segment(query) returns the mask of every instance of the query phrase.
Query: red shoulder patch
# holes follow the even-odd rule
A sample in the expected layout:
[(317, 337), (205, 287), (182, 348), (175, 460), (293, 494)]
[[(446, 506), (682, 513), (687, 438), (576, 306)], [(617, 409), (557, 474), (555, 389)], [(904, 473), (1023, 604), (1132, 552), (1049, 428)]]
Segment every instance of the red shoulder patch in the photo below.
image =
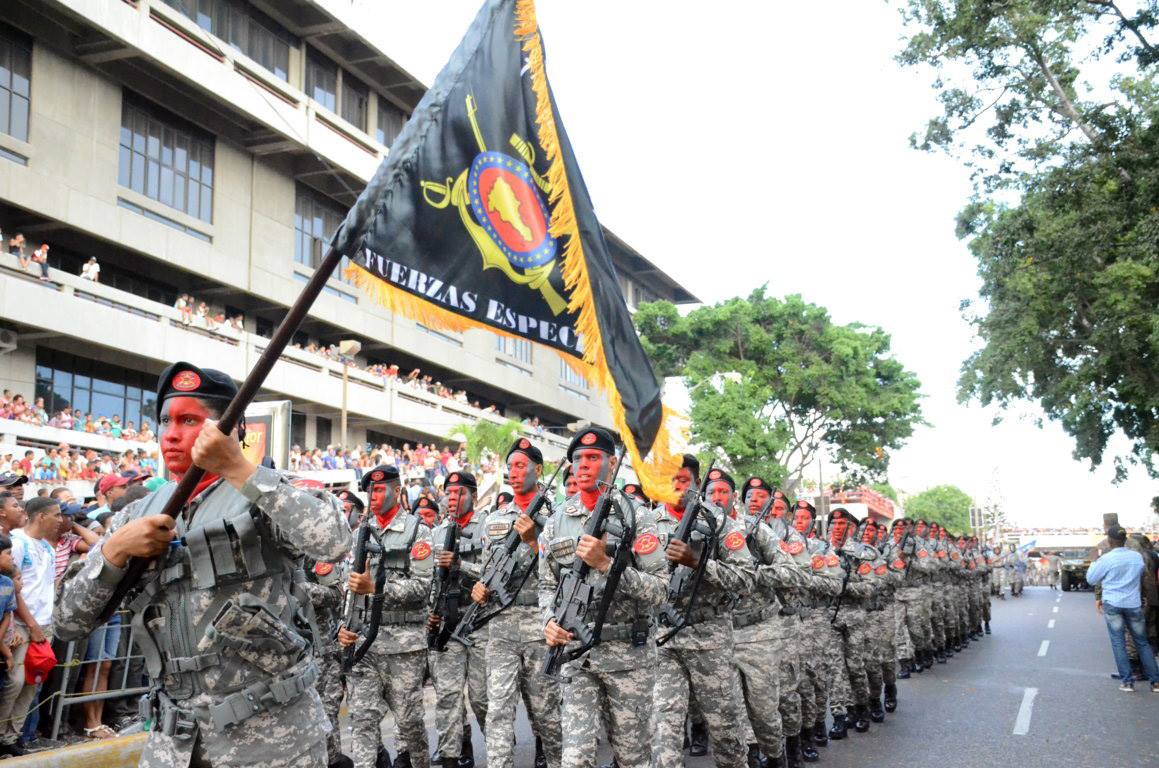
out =
[(650, 532), (646, 532), (637, 536), (633, 545), (633, 552), (642, 555), (647, 555), (653, 553), (659, 547), (659, 540), (657, 536)]
[(804, 550), (805, 546), (803, 542), (794, 540), (788, 543), (787, 551), (792, 555), (798, 555)]
[(902, 559), (899, 558), (892, 561), (891, 567), (896, 570), (905, 570), (905, 564)]
[(745, 539), (743, 533), (734, 530), (724, 537), (723, 544), (728, 551), (737, 551), (741, 549), (745, 546)]
[(936, 553), (937, 558), (941, 559), (945, 559), (947, 553), (943, 550), (941, 550)]
[(430, 543), (425, 541), (420, 541), (413, 545), (411, 552), (411, 559), (420, 561), (424, 560), (430, 556), (432, 552), (432, 548)]
[(929, 556), (929, 554), (927, 550), (923, 549), (918, 551), (917, 556), (920, 558), (925, 558)]
[(974, 561), (971, 560), (968, 565), (969, 570), (974, 570), (976, 566), (975, 565)]
[(826, 566), (831, 568), (838, 566), (840, 562), (838, 556), (835, 554), (831, 553), (826, 556)]
[(955, 560), (956, 561), (960, 559), (960, 554), (956, 552), (952, 552), (954, 553), (951, 553), (951, 559)]
[(864, 562), (859, 565), (857, 570), (858, 574), (864, 576), (869, 574), (873, 569), (870, 563)]
[(319, 576), (324, 576), (328, 575), (332, 572), (334, 567), (332, 563), (322, 562), (317, 562), (314, 567), (314, 573)]
[(874, 571), (877, 576), (882, 576), (886, 575), (888, 568), (886, 564), (882, 564), (875, 567)]
[(780, 540), (778, 543), (778, 548), (782, 551), (786, 553), (792, 554), (788, 544), (785, 540)]
[(811, 568), (814, 570), (823, 570), (826, 565), (826, 561), (825, 557), (819, 554), (815, 554), (811, 559)]

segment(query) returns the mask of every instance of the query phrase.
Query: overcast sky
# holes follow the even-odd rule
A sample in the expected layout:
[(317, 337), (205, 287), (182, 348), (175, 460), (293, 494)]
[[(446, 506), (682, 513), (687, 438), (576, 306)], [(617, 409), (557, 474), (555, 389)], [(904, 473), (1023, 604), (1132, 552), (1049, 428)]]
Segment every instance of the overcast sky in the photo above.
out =
[[(966, 172), (951, 159), (910, 150), (907, 137), (937, 109), (927, 74), (901, 69), (891, 58), (900, 46), (901, 25), (895, 8), (882, 2), (766, 3), (720, 0), (710, 3), (540, 0), (538, 13), (547, 51), (548, 72), (560, 110), (602, 222), (709, 303), (744, 294), (766, 281), (775, 295), (797, 293), (828, 308), (836, 321), (879, 325), (892, 335), (894, 353), (922, 382), (924, 416), (928, 421), (891, 460), (890, 481), (909, 494), (944, 482), (958, 485), (980, 501), (997, 496), (1014, 521), (1030, 525), (1099, 525), (1104, 511), (1117, 510), (1125, 523), (1143, 523), (1158, 487), (1140, 469), (1118, 487), (1108, 466), (1094, 472), (1071, 457), (1071, 440), (1057, 425), (1034, 426), (1035, 406), (1008, 415), (1003, 425), (991, 427), (993, 411), (955, 401), (959, 365), (978, 343), (959, 313), (959, 301), (977, 296), (975, 262), (953, 232), (955, 215), (971, 192)], [(482, 4), (477, 0), (390, 4), (386, 14), (377, 0), (384, 29), (374, 34), (398, 62), (429, 85)]]

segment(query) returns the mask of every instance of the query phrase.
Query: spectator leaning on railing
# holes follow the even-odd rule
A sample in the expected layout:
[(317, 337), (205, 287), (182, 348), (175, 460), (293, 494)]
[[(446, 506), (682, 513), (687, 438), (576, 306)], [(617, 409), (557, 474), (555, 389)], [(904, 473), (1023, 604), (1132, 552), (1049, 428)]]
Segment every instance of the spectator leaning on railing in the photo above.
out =
[(1124, 631), (1129, 632), (1134, 643), (1145, 675), (1150, 682), (1152, 692), (1159, 693), (1159, 666), (1146, 636), (1141, 596), (1141, 583), (1144, 567), (1144, 560), (1141, 554), (1125, 547), (1127, 533), (1121, 526), (1113, 526), (1106, 532), (1110, 549), (1089, 567), (1086, 578), (1091, 587), (1102, 586), (1102, 601), (1096, 601), (1096, 608), (1104, 614), (1114, 657), (1121, 681), (1120, 691), (1134, 692), (1133, 674), (1125, 644)]

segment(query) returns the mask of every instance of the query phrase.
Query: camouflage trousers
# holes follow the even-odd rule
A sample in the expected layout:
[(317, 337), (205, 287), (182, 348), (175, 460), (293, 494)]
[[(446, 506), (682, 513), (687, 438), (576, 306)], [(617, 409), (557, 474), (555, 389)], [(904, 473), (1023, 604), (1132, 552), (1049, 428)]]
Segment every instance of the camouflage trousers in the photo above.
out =
[(945, 609), (944, 584), (936, 583), (925, 587), (928, 591), (930, 603), (931, 639), (933, 649), (941, 649), (945, 644)]
[(779, 708), (783, 730), (786, 735), (793, 735), (802, 729), (802, 704), (799, 690), (803, 673), (801, 652), (805, 643), (805, 624), (800, 614), (791, 616), (778, 616), (773, 620), (778, 622), (777, 649), (777, 672), (780, 695)]
[(987, 575), (986, 579), (980, 586), (980, 599), (982, 619), (985, 623), (991, 621), (991, 605), (990, 600), (991, 596), (990, 581), (991, 576)]
[(733, 651), (738, 699), (742, 704), (742, 711), (747, 713), (746, 731), (752, 735), (742, 737), (746, 742), (759, 744), (763, 753), (771, 759), (782, 755), (784, 734), (779, 706), (781, 699), (780, 676), (778, 660), (785, 650), (785, 645), (771, 638), (752, 642), (736, 643)]
[(541, 741), (548, 768), (560, 768), (562, 741), (560, 718), (560, 689), (558, 679), (540, 674), (546, 647), (543, 641), (523, 642), (492, 637), (487, 644), (487, 726), (485, 730), (488, 768), (512, 768), (514, 764), (515, 719), (518, 700), (521, 692), (534, 730)]
[(465, 734), (469, 734), (469, 721), (465, 716), (468, 701), (482, 731), (486, 731), (487, 697), (487, 666), (486, 651), (481, 644), (466, 646), (453, 640), (447, 644), (445, 651), (429, 651), (430, 669), (436, 695), (435, 719), (438, 738), (438, 750), (443, 758), (459, 758)]
[(597, 768), (597, 744), (601, 728), (604, 724), (618, 768), (651, 768), (652, 744), (649, 714), (652, 704), (655, 670), (649, 665), (614, 671), (594, 670), (584, 660), (565, 665), (561, 688), (561, 721), (568, 724), (562, 731), (563, 745), (561, 763), (563, 768)]
[(803, 724), (810, 725), (824, 720), (830, 691), (836, 672), (836, 665), (840, 658), (836, 637), (829, 622), (830, 611), (823, 608), (813, 609), (803, 622), (800, 637), (801, 660), (798, 690)]
[(980, 595), (978, 590), (976, 581), (970, 581), (966, 586), (967, 617), (968, 631), (972, 632), (981, 627), (981, 610)]
[(833, 625), (833, 631), (837, 636), (838, 647), (842, 663), (838, 665), (830, 698), (830, 710), (834, 715), (845, 714), (852, 705), (867, 704), (869, 697), (869, 685), (866, 661), (868, 645), (866, 630), (866, 610), (844, 605)]
[(891, 599), (881, 611), (868, 611), (867, 620), (868, 652), (866, 664), (870, 699), (881, 699), (883, 684), (896, 684), (897, 656), (895, 614), (895, 604)]
[(955, 586), (957, 615), (956, 622), (956, 633), (959, 638), (964, 638), (967, 634), (970, 627), (969, 612), (969, 594), (966, 582), (962, 582)]
[(909, 608), (909, 602), (900, 599), (901, 589), (895, 592), (895, 600), (893, 604), (894, 634), (894, 641), (897, 659), (912, 659), (915, 651), (906, 622), (906, 618)]
[(347, 677), (350, 690), (349, 708), (352, 721), (352, 757), (356, 768), (375, 768), (378, 751), (381, 744), (381, 723), (388, 709), (393, 713), (398, 731), (398, 741), (409, 749), (413, 768), (429, 768), (429, 755), (422, 694), (424, 673), (426, 668), (426, 651), (422, 650), (393, 654), (382, 653), (373, 646)]
[(690, 690), (694, 690), (705, 720), (717, 766), (728, 768), (744, 768), (747, 764), (747, 750), (741, 735), (742, 705), (736, 693), (736, 677), (733, 668), (731, 647), (708, 650), (687, 650), (666, 646), (659, 649), (653, 699), (654, 732), (653, 747), (655, 768), (683, 768), (683, 745)]
[(932, 646), (932, 628), (931, 607), (932, 597), (929, 585), (916, 585), (899, 589), (895, 596), (896, 601), (904, 607), (904, 615), (907, 631), (913, 652), (930, 650)]
[(328, 651), (318, 657), (319, 669), (319, 676), (316, 687), (331, 727), (326, 744), (328, 761), (332, 763), (341, 752), (341, 735), (339, 727), (339, 713), (345, 689), (342, 673), (341, 651), (335, 648)]
[[(238, 756), (240, 761), (228, 765), (246, 766), (244, 768), (322, 768), (329, 765), (327, 757), (327, 745), (320, 742), (311, 747), (306, 753), (295, 755), (287, 761), (283, 760), (263, 760), (260, 755), (249, 753)], [(187, 768), (216, 768), (220, 765), (226, 765), (219, 761), (215, 761), (203, 754), (203, 748), (199, 742), (194, 748), (188, 762)], [(166, 763), (143, 759), (139, 765), (155, 768), (166, 768), (187, 765), (183, 762)]]

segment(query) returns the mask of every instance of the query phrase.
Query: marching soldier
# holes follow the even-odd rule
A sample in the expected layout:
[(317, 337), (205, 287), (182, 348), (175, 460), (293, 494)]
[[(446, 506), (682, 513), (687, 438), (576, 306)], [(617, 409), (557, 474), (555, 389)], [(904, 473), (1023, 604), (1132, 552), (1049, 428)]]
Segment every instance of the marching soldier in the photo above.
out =
[[(352, 719), (353, 760), (357, 768), (375, 768), (381, 746), (380, 724), (389, 707), (395, 718), (400, 746), (406, 745), (415, 768), (429, 768), (428, 743), (424, 720), (422, 685), (426, 668), (425, 603), (434, 566), (430, 528), (417, 516), (405, 513), (400, 502), (400, 481), (397, 467), (382, 464), (364, 475), (359, 487), (370, 495), (365, 525), (372, 527), (378, 550), (368, 557), (366, 571), (349, 575), (348, 586), (364, 617), (364, 625), (373, 621), (371, 601), (379, 574), (383, 573), (382, 611), (374, 640), (348, 677), (351, 684), (349, 707)], [(364, 641), (347, 626), (339, 628), (339, 642), (344, 648)]]
[[(667, 566), (651, 516), (642, 505), (630, 510), (625, 507), (631, 502), (619, 495), (614, 502), (618, 519), (635, 514), (636, 530), (630, 562), (623, 572), (616, 593), (612, 595), (600, 644), (580, 658), (564, 664), (561, 677), (563, 737), (562, 768), (595, 768), (597, 737), (601, 719), (609, 723), (609, 742), (619, 768), (650, 768), (652, 755), (648, 716), (652, 703), (656, 647), (649, 631), (654, 613), (667, 598)], [(549, 520), (541, 536), (539, 603), (546, 622), (543, 633), (549, 647), (564, 646), (575, 638), (554, 621), (554, 595), (564, 570), (586, 563), (596, 575), (591, 581), (598, 600), (603, 587), (599, 574), (607, 574), (613, 563), (606, 550), (607, 543), (582, 533), (601, 495), (601, 482), (609, 482), (616, 468), (615, 441), (610, 431), (591, 426), (577, 433), (567, 449), (577, 490)]]
[(885, 536), (886, 528), (870, 521), (866, 523), (866, 532), (863, 541), (877, 549), (878, 557), (872, 564), (872, 578), (877, 584), (877, 592), (870, 601), (867, 616), (867, 627), (872, 651), (867, 666), (870, 689), (869, 694), (869, 712), (871, 721), (879, 723), (885, 721), (885, 713), (895, 712), (897, 705), (897, 657), (894, 592), (904, 577), (905, 562), (894, 552)]
[[(741, 708), (732, 685), (733, 626), (730, 606), (735, 597), (751, 591), (755, 584), (755, 565), (749, 553), (742, 525), (730, 517), (736, 481), (717, 468), (709, 473), (707, 491), (714, 506), (704, 505), (719, 529), (715, 552), (697, 552), (687, 543), (673, 537), (691, 499), (680, 506), (665, 505), (657, 514), (657, 528), (666, 544), (666, 554), (670, 563), (696, 569), (701, 558), (707, 558), (700, 598), (688, 626), (659, 649), (654, 701), (655, 724), (654, 759), (656, 768), (678, 768), (683, 764), (682, 747), (690, 691), (694, 694), (704, 716), (717, 766), (745, 766), (747, 750), (739, 727)], [(674, 488), (688, 500), (697, 482), (693, 457), (689, 457), (673, 482)], [(772, 755), (782, 752), (779, 745)]]
[(158, 381), (157, 404), (162, 450), (170, 476), (180, 479), (195, 463), (206, 475), (178, 520), (159, 514), (178, 485), (173, 481), (117, 513), (83, 562), (68, 575), (53, 620), (58, 638), (81, 640), (96, 627), (131, 558), (161, 558), (143, 577), (140, 591), (131, 602), (134, 634), (154, 683), (147, 700), (154, 724), (141, 758), (141, 765), (188, 766), (326, 766), (326, 716), (314, 685), (318, 675), (309, 636), (294, 619), (307, 600), (300, 586), (303, 573), (296, 563), (303, 557), (326, 563), (341, 561), (351, 546), (350, 532), (338, 503), (328, 494), (317, 495), (295, 488), (276, 470), (252, 465), (243, 455), (237, 437), (221, 434), (214, 422), (238, 390), (228, 375), (179, 361), (165, 370)]
[[(474, 761), (469, 722), (465, 716), (464, 688), (481, 730), (486, 730), (487, 696), (487, 669), (486, 648), (474, 645), (468, 646), (452, 638), (443, 651), (432, 650), (428, 656), (436, 694), (436, 725), (439, 740), (438, 749), (444, 768), (472, 768)], [(475, 515), (474, 503), (477, 492), (477, 481), (469, 472), (454, 472), (448, 476), (445, 485), (447, 514), (431, 534), (436, 550), (436, 566), (449, 569), (457, 563), (459, 571), (459, 583), (451, 587), (463, 591), (460, 605), (464, 605), (481, 573), (484, 532), (484, 517)], [(458, 552), (442, 551), (447, 529), (451, 524), (460, 527)], [(445, 618), (451, 627), (458, 623), (460, 615)], [(439, 618), (432, 616), (430, 620), (437, 623)]]
[[(531, 570), (512, 605), (488, 623), (487, 656), (488, 683), (487, 688), (488, 723), (486, 731), (487, 763), (492, 768), (513, 768), (516, 706), (522, 692), (536, 737), (537, 759), (550, 768), (559, 768), (561, 760), (560, 690), (557, 678), (540, 674), (545, 650), (542, 614), (538, 607), (538, 576), (537, 572), (538, 536), (536, 525), (525, 513), (540, 489), (543, 461), (542, 452), (525, 438), (519, 438), (506, 453), (507, 480), (514, 492), (509, 502), (493, 511), (486, 519), (484, 570), (510, 530), (515, 529), (522, 542), (517, 551), (518, 567)], [(477, 603), (484, 604), (492, 597), (481, 583), (475, 583), (471, 597)]]
[(830, 709), (835, 723), (830, 732), (830, 738), (844, 738), (847, 716), (852, 710), (855, 730), (862, 734), (870, 729), (868, 705), (869, 697), (869, 682), (867, 665), (868, 645), (866, 630), (866, 608), (876, 589), (872, 579), (872, 562), (877, 556), (876, 550), (856, 540), (855, 535), (860, 522), (844, 508), (836, 508), (830, 514), (830, 546), (844, 562), (845, 581), (834, 607), (834, 617), (831, 622), (844, 662), (838, 669), (830, 701)]
[(341, 735), (339, 727), (339, 714), (345, 690), (345, 681), (341, 668), (341, 650), (335, 641), (341, 617), (343, 595), (341, 589), (343, 570), (334, 564), (325, 562), (307, 562), (305, 589), (313, 608), (316, 626), (318, 631), (315, 644), (315, 652), (319, 665), (319, 677), (317, 688), (331, 729), (327, 739), (327, 760), (330, 768), (352, 768), (354, 762), (341, 751)]

